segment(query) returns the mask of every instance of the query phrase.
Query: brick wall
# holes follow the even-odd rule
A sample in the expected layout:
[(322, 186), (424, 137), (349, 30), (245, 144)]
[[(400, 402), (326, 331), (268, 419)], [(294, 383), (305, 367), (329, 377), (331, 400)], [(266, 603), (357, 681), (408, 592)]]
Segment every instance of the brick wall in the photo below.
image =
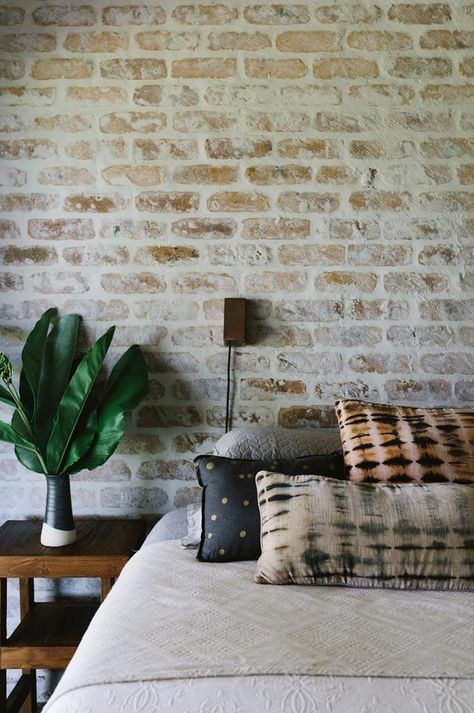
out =
[[(46, 306), (82, 313), (88, 340), (116, 323), (115, 355), (135, 340), (145, 345), (152, 381), (150, 397), (135, 416), (117, 455), (99, 471), (74, 477), (73, 493), (75, 513), (144, 514), (168, 510), (195, 497), (191, 457), (223, 432), (226, 353), (221, 341), (223, 296), (250, 298), (250, 344), (236, 352), (235, 425), (278, 424), (291, 428), (333, 424), (332, 401), (341, 396), (430, 405), (473, 402), (473, 220), (474, 140), (473, 83), (474, 5), (463, 1), (431, 3), (362, 2), (216, 3), (189, 4), (176, 0), (153, 3), (95, 2), (78, 4), (29, 1), (6, 3), (0, 7), (0, 157), (1, 343), (17, 361), (25, 333)], [(5, 447), (0, 477), (0, 516), (40, 514), (45, 500), (42, 477), (25, 474)]]

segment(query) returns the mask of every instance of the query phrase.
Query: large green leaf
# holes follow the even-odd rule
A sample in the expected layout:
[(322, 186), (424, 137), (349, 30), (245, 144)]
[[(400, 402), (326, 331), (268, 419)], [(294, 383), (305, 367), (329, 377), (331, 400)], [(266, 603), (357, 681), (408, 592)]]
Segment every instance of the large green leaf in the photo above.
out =
[(71, 472), (70, 469), (81, 459), (91, 446), (97, 434), (97, 424), (98, 422), (97, 413), (94, 409), (89, 415), (85, 423), (82, 427), (78, 426), (76, 433), (72, 439), (66, 455), (61, 466), (61, 472)]
[(2, 402), (10, 406), (15, 407), (15, 403), (8, 390), (4, 387), (0, 385), (0, 402)]
[(25, 448), (34, 449), (34, 445), (14, 430), (12, 426), (0, 420), (0, 440), (14, 445), (21, 446)]
[[(28, 469), (40, 473), (44, 473), (44, 469), (37, 455), (34, 451), (23, 448), (19, 446), (15, 446), (15, 452), (16, 456), (22, 465)], [(31, 440), (31, 430), (29, 430), (23, 421), (18, 411), (16, 410), (13, 415), (11, 423), (13, 430), (27, 440)]]
[(97, 434), (91, 448), (79, 462), (68, 472), (72, 473), (85, 468), (91, 470), (105, 463), (115, 450), (122, 438), (125, 422), (124, 413), (136, 407), (148, 392), (148, 376), (145, 361), (139, 346), (133, 345), (123, 354), (114, 367), (107, 382), (104, 396), (98, 410)]
[(53, 421), (59, 404), (68, 384), (71, 374), (71, 369), (75, 353), (80, 319), (80, 315), (72, 314), (60, 318), (49, 333), (46, 339), (39, 380), (33, 423), (33, 429), (42, 450), (46, 445), (53, 427)]
[(81, 361), (70, 381), (62, 397), (58, 407), (52, 431), (47, 444), (46, 453), (47, 466), (51, 474), (61, 472), (61, 467), (74, 434), (75, 430), (95, 381), (98, 375), (114, 334), (115, 327), (111, 327), (88, 351)]
[(22, 353), (22, 371), (20, 377), (20, 394), (25, 411), (30, 419), (33, 417), (33, 413), (37, 399), (37, 394), (39, 385), (41, 369), (47, 336), (51, 321), (56, 313), (56, 308), (51, 308), (45, 311), (37, 322), (27, 338)]

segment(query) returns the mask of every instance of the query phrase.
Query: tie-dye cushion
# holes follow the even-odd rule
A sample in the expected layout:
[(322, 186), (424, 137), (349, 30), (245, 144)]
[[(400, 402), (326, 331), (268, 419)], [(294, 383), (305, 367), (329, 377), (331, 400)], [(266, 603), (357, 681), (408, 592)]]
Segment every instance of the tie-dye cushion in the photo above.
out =
[(256, 482), (261, 521), (261, 553), (255, 578), (259, 583), (341, 585), (411, 589), (474, 589), (474, 485), (422, 483), (397, 484), (381, 483), (358, 483), (311, 475), (288, 476), (264, 471), (257, 474)]
[(368, 403), (355, 400), (341, 400), (336, 403), (336, 410), (341, 436), (345, 464), (351, 481), (432, 482), (443, 482), (450, 481), (462, 483), (474, 482), (474, 408), (418, 408)]

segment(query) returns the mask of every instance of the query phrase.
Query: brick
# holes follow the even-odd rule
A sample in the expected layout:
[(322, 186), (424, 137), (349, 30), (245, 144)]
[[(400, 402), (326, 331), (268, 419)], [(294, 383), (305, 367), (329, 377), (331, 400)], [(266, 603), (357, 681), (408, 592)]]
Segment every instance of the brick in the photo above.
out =
[(236, 70), (236, 60), (233, 58), (214, 58), (197, 58), (177, 60), (173, 61), (171, 67), (171, 75), (175, 78), (182, 78), (197, 79), (204, 78), (208, 79), (227, 78), (235, 76)]
[(474, 299), (431, 299), (430, 301), (420, 303), (419, 308), (420, 318), (438, 321), (471, 321), (474, 317)]
[(4, 167), (0, 166), (0, 186), (18, 187), (23, 186), (26, 182), (27, 175), (25, 171), (18, 169), (5, 166)]
[(267, 106), (276, 99), (277, 91), (276, 86), (265, 84), (225, 84), (220, 83), (209, 85), (204, 92), (204, 100), (209, 104), (215, 106), (227, 107), (231, 106), (236, 108), (241, 106), (247, 108), (251, 105), (262, 105)]
[(0, 272), (0, 292), (20, 291), (24, 291), (24, 282), (23, 277), (17, 274), (13, 273), (4, 272)]
[(23, 247), (17, 246), (6, 246), (0, 248), (1, 261), (4, 266), (11, 265), (51, 265), (57, 263), (58, 256), (55, 248), (50, 248), (42, 246)]
[(270, 271), (260, 273), (254, 272), (245, 276), (245, 288), (250, 294), (275, 293), (283, 291), (294, 293), (305, 290), (308, 280), (307, 275), (303, 272), (293, 272), (287, 271), (283, 272)]
[(427, 85), (420, 93), (420, 95), (424, 101), (432, 101), (440, 103), (442, 102), (448, 105), (464, 103), (470, 103), (474, 97), (474, 88), (471, 84), (459, 85)]
[[(56, 89), (51, 87), (33, 88), (14, 86), (9, 87), (4, 87), (0, 88), (0, 105), (17, 106), (48, 106), (54, 103), (56, 96)], [(5, 123), (7, 128), (1, 129), (9, 131), (19, 129), (11, 127), (11, 122), (7, 119)], [(23, 128), (21, 118), (17, 116), (15, 119), (16, 123)]]
[(347, 262), (352, 265), (379, 266), (394, 266), (411, 264), (412, 258), (412, 251), (410, 247), (402, 246), (386, 246), (383, 244), (373, 244), (369, 245), (348, 245)]
[(362, 346), (373, 347), (383, 341), (383, 330), (379, 327), (357, 325), (349, 327), (344, 327), (338, 324), (336, 327), (332, 326), (322, 326), (316, 328), (314, 334), (315, 342), (324, 346), (341, 347), (347, 347)]
[(129, 253), (126, 247), (119, 246), (102, 245), (97, 247), (73, 247), (63, 248), (62, 254), (66, 263), (77, 266), (83, 265), (90, 266), (110, 266), (124, 264), (129, 261)]
[(198, 410), (194, 406), (188, 405), (179, 405), (175, 404), (171, 405), (162, 404), (157, 406), (147, 406), (143, 407), (139, 410), (137, 423), (138, 427), (155, 428), (159, 427), (168, 428), (174, 426), (189, 427), (201, 424), (203, 422)]
[(207, 272), (203, 274), (197, 272), (193, 273), (182, 273), (172, 279), (172, 283), (173, 291), (179, 293), (207, 293), (233, 291), (236, 286), (235, 278), (226, 273), (213, 273)]
[(136, 486), (129, 486), (125, 487), (123, 484), (120, 486), (102, 488), (100, 492), (100, 506), (103, 508), (114, 508), (125, 514), (131, 511), (154, 514), (160, 511), (159, 509), (166, 505), (169, 499), (168, 495), (163, 489), (158, 487), (154, 484), (152, 488), (148, 488)]
[(185, 165), (174, 170), (173, 179), (176, 183), (193, 184), (227, 184), (234, 183), (238, 178), (238, 168), (229, 166), (201, 165)]
[(122, 273), (118, 274), (112, 273), (102, 273), (100, 280), (101, 287), (107, 292), (118, 294), (153, 293), (163, 292), (166, 288), (166, 282), (154, 274), (146, 272), (138, 273)]
[(166, 14), (163, 8), (159, 5), (146, 5), (139, 3), (120, 6), (111, 6), (105, 7), (102, 11), (102, 20), (104, 25), (124, 26), (131, 25), (154, 25), (163, 24), (166, 19)]
[(114, 32), (69, 32), (66, 37), (63, 44), (64, 48), (71, 52), (91, 52), (95, 53), (110, 52), (128, 48), (128, 38), (126, 34)]
[(304, 77), (307, 73), (307, 66), (301, 59), (252, 59), (245, 59), (246, 74), (251, 78), (264, 79), (298, 79)]
[(276, 36), (276, 47), (279, 51), (286, 52), (294, 52), (298, 53), (303, 52), (334, 52), (340, 50), (340, 36), (338, 33), (329, 31), (314, 31), (310, 32), (302, 31), (286, 31)]
[[(157, 299), (149, 301), (138, 302), (135, 307), (135, 312), (138, 319), (150, 319), (168, 322), (173, 322), (187, 320), (194, 320), (198, 314), (199, 308), (197, 303), (193, 301), (185, 301), (181, 299), (178, 303), (176, 300)], [(195, 361), (193, 357), (187, 358), (179, 358), (179, 367), (176, 371), (198, 371), (194, 365)], [(175, 371), (173, 365), (178, 366), (178, 362), (173, 360), (173, 355), (170, 355), (171, 360), (170, 364), (172, 368), (157, 368), (156, 371)]]
[(400, 380), (395, 379), (386, 381), (384, 387), (388, 397), (393, 402), (411, 405), (422, 404), (432, 405), (437, 404), (444, 405), (451, 402), (451, 384), (443, 380), (434, 379), (412, 380)]
[(2, 35), (2, 51), (15, 53), (30, 52), (48, 52), (56, 49), (56, 36), (50, 33), (13, 33)]
[(198, 503), (201, 496), (201, 489), (197, 486), (190, 486), (186, 487), (181, 487), (177, 489), (173, 501), (173, 506), (176, 508), (183, 507), (192, 504)]
[(0, 158), (4, 160), (35, 159), (45, 159), (57, 156), (57, 148), (55, 144), (49, 140), (35, 139), (15, 139), (13, 140), (6, 140), (0, 141)]
[(95, 231), (92, 219), (51, 219), (38, 218), (28, 220), (28, 233), (30, 237), (36, 240), (88, 240), (95, 238)]
[(100, 237), (105, 238), (134, 240), (156, 240), (164, 235), (166, 227), (164, 223), (151, 220), (136, 220), (117, 219), (102, 221), (102, 225), (100, 231)]
[(336, 352), (320, 352), (314, 353), (290, 351), (289, 352), (277, 354), (277, 363), (278, 371), (285, 372), (308, 374), (312, 374), (318, 376), (328, 374), (337, 374), (341, 372), (342, 366), (342, 359), (340, 354)]
[(83, 160), (89, 160), (96, 159), (99, 155), (102, 159), (109, 160), (124, 158), (126, 155), (126, 143), (121, 139), (115, 139), (117, 140), (97, 141), (80, 140), (64, 146), (66, 155), (72, 158)]
[(63, 308), (65, 312), (76, 312), (82, 315), (83, 319), (89, 319), (93, 321), (107, 321), (122, 320), (127, 318), (129, 313), (128, 307), (122, 301), (117, 299), (105, 301), (104, 300), (76, 298), (64, 303)]
[(211, 32), (208, 36), (208, 48), (212, 50), (234, 50), (255, 51), (271, 47), (271, 40), (268, 35), (260, 32), (253, 33), (247, 32)]
[(115, 453), (131, 455), (152, 454), (160, 452), (165, 448), (157, 435), (149, 433), (140, 433), (136, 431), (132, 432), (128, 431), (124, 435)]
[(399, 354), (394, 355), (381, 353), (371, 353), (369, 354), (357, 354), (348, 358), (348, 364), (351, 369), (358, 373), (374, 373), (378, 374), (395, 373), (409, 373), (413, 371), (413, 366), (411, 358), (407, 355)]
[(437, 211), (474, 211), (474, 193), (452, 191), (443, 193), (422, 193), (420, 196), (420, 203), (422, 207)]
[(359, 172), (355, 169), (346, 166), (328, 165), (320, 167), (315, 175), (315, 181), (322, 184), (347, 185), (352, 185), (358, 181), (360, 177)]
[(275, 379), (271, 378), (267, 379), (262, 379), (255, 378), (251, 379), (241, 379), (240, 386), (240, 399), (247, 400), (254, 398), (261, 400), (273, 400), (288, 397), (293, 398), (296, 396), (299, 398), (306, 396), (306, 386), (303, 381), (295, 380)]
[(39, 172), (37, 179), (39, 184), (44, 185), (79, 185), (83, 184), (88, 185), (94, 183), (94, 176), (86, 169), (67, 166), (57, 166), (44, 169)]
[(286, 265), (302, 265), (306, 266), (335, 265), (343, 264), (345, 259), (345, 250), (343, 246), (307, 245), (282, 245), (278, 251), (278, 257), (281, 264)]
[(264, 165), (252, 166), (246, 169), (246, 176), (250, 182), (260, 185), (285, 184), (305, 183), (311, 179), (311, 171), (310, 167), (306, 166), (292, 164), (280, 165), (282, 166)]
[(307, 347), (312, 345), (312, 338), (311, 334), (308, 330), (297, 327), (280, 326), (276, 327), (263, 324), (257, 324), (250, 327), (247, 334), (247, 340), (249, 344), (254, 344), (263, 347), (275, 347), (279, 348), (286, 347)]
[(343, 312), (343, 302), (335, 300), (307, 300), (299, 299), (297, 300), (283, 300), (278, 302), (275, 306), (275, 314), (276, 318), (284, 322), (309, 322), (332, 321), (338, 321), (342, 318)]
[(201, 4), (197, 5), (183, 5), (176, 7), (173, 11), (172, 16), (174, 20), (182, 24), (193, 25), (218, 25), (231, 23), (238, 15), (237, 9), (231, 8), (224, 4), (214, 4), (206, 5)]
[(213, 443), (218, 436), (219, 435), (205, 432), (185, 432), (177, 435), (173, 440), (173, 445), (176, 452), (181, 453), (188, 453), (192, 454), (201, 453), (206, 453), (212, 451)]
[(236, 223), (231, 219), (187, 218), (172, 222), (171, 229), (174, 234), (187, 238), (204, 239), (204, 240), (215, 239), (227, 239), (233, 237), (236, 231)]
[[(467, 346), (474, 346), (474, 327), (468, 326), (462, 326), (459, 330), (459, 335), (461, 343)], [(454, 338), (452, 340), (454, 343)]]
[(195, 140), (181, 139), (150, 139), (135, 139), (133, 142), (133, 151), (134, 157), (144, 161), (153, 161), (159, 159), (177, 160), (188, 159), (192, 159), (197, 157), (197, 144)]
[(277, 25), (281, 25), (304, 24), (309, 22), (310, 16), (306, 5), (296, 5), (274, 4), (272, 5), (257, 5), (249, 6), (244, 9), (244, 17), (246, 21), (252, 24)]
[(432, 138), (421, 142), (420, 146), (422, 155), (427, 158), (461, 158), (474, 156), (474, 140), (459, 138), (446, 138), (436, 139)]
[(280, 94), (282, 103), (294, 106), (315, 106), (319, 107), (327, 105), (337, 105), (342, 102), (341, 93), (338, 88), (326, 85), (308, 85), (300, 86), (290, 85), (281, 87)]
[(345, 114), (338, 112), (325, 111), (327, 112), (318, 112), (315, 116), (314, 123), (315, 127), (318, 132), (346, 132), (350, 133), (366, 131), (375, 127), (378, 122), (375, 116), (370, 114), (361, 114), (357, 115), (351, 114)]
[(258, 193), (230, 191), (216, 193), (210, 196), (207, 201), (207, 207), (212, 212), (259, 212), (269, 210), (269, 203), (268, 199), (265, 195)]
[(437, 273), (420, 273), (407, 272), (403, 273), (391, 273), (384, 275), (384, 288), (387, 293), (394, 294), (417, 294), (419, 295), (443, 292), (449, 290), (449, 282), (446, 277)]
[(457, 169), (458, 179), (461, 184), (470, 184), (474, 183), (474, 164), (466, 164), (461, 166)]
[(452, 63), (449, 59), (437, 57), (426, 58), (422, 57), (396, 57), (388, 68), (389, 75), (399, 78), (443, 78), (452, 75)]
[(34, 123), (37, 128), (48, 131), (72, 133), (77, 133), (91, 129), (93, 124), (94, 119), (93, 115), (81, 114), (75, 114), (69, 115), (58, 114), (52, 115), (35, 117)]
[(135, 252), (134, 259), (135, 264), (145, 265), (162, 264), (176, 264), (188, 262), (195, 260), (199, 257), (199, 253), (195, 248), (184, 246), (150, 246), (141, 248)]
[(470, 402), (474, 401), (474, 380), (463, 380), (455, 382), (455, 396), (463, 403)]
[[(205, 378), (193, 379), (192, 381), (178, 380), (173, 384), (172, 391), (173, 396), (180, 400), (200, 400), (204, 399), (217, 400), (221, 401), (225, 397), (226, 389), (226, 379), (222, 378)], [(193, 473), (193, 478), (195, 477), (195, 473)]]
[(380, 400), (380, 398), (378, 390), (361, 381), (345, 381), (332, 383), (318, 382), (315, 387), (314, 392), (317, 399), (324, 402), (331, 401), (335, 401), (342, 398), (349, 399), (358, 399), (375, 402)]
[(318, 406), (310, 407), (297, 406), (293, 407), (279, 409), (278, 422), (279, 426), (287, 428), (322, 428), (335, 427), (337, 424), (334, 408), (327, 406)]
[(415, 90), (410, 85), (392, 84), (373, 84), (369, 85), (353, 86), (349, 87), (349, 97), (353, 100), (360, 101), (369, 106), (384, 106), (388, 99), (392, 105), (404, 105), (409, 103), (415, 98)]
[(467, 58), (460, 62), (459, 67), (459, 71), (461, 75), (468, 77), (474, 77), (474, 58)]
[(427, 30), (420, 38), (420, 47), (423, 49), (428, 49), (432, 50), (439, 49), (455, 50), (470, 49), (474, 48), (474, 31), (465, 30)]
[(268, 264), (272, 262), (273, 256), (269, 247), (253, 245), (238, 245), (234, 247), (227, 245), (208, 246), (206, 260), (213, 265), (231, 265), (240, 264), (252, 266)]
[(329, 230), (329, 235), (331, 239), (340, 240), (357, 240), (361, 239), (368, 240), (379, 240), (381, 237), (381, 231), (379, 222), (374, 221), (348, 220), (334, 218), (329, 220), (328, 224)]
[(388, 319), (394, 321), (408, 318), (410, 312), (408, 302), (405, 300), (359, 299), (354, 299), (347, 302), (346, 307), (346, 316), (355, 320), (369, 320)]
[(148, 51), (179, 50), (195, 50), (199, 43), (199, 34), (192, 32), (172, 32), (159, 30), (161, 31), (150, 31), (137, 33), (135, 37), (137, 45), (142, 49)]
[(235, 115), (218, 112), (200, 111), (196, 111), (179, 112), (175, 112), (173, 122), (173, 127), (178, 131), (184, 132), (221, 131), (234, 127), (237, 123), (237, 118)]
[(124, 90), (118, 87), (104, 87), (94, 86), (86, 87), (73, 86), (66, 88), (67, 100), (84, 105), (120, 104), (126, 102), (127, 96)]
[(134, 132), (141, 133), (155, 133), (163, 130), (166, 125), (166, 116), (164, 113), (148, 111), (149, 112), (130, 112), (112, 113), (103, 115), (100, 120), (100, 130), (104, 133), (111, 133), (118, 134)]
[(231, 159), (254, 158), (265, 156), (272, 152), (272, 143), (270, 139), (265, 138), (259, 139), (257, 138), (253, 139), (249, 138), (241, 139), (238, 138), (234, 139), (206, 139), (205, 144), (206, 152), (209, 158), (222, 159)]
[(426, 373), (445, 374), (474, 374), (474, 357), (472, 353), (454, 352), (440, 354), (426, 354), (420, 357), (420, 366)]
[(178, 346), (185, 346), (191, 348), (195, 348), (208, 347), (212, 345), (222, 345), (222, 333), (221, 329), (204, 326), (192, 326), (174, 330), (171, 339), (172, 344)]
[(294, 192), (289, 191), (281, 194), (277, 200), (277, 204), (280, 209), (284, 211), (296, 213), (316, 212), (317, 213), (330, 213), (335, 211), (339, 206), (339, 198), (336, 194), (328, 193)]
[(459, 248), (448, 245), (430, 244), (421, 250), (418, 256), (418, 262), (422, 265), (437, 265), (439, 266), (463, 264), (465, 255)]
[(431, 325), (426, 327), (418, 326), (415, 327), (409, 326), (393, 325), (387, 331), (387, 339), (396, 345), (413, 347), (430, 346), (443, 346), (455, 342), (455, 336), (453, 330), (449, 327), (437, 325)]
[(168, 104), (174, 107), (184, 107), (193, 106), (199, 103), (199, 94), (188, 86), (173, 85), (159, 86), (155, 85), (144, 85), (134, 90), (133, 97), (134, 103), (143, 106), (156, 106), (161, 104), (165, 105)]
[(281, 156), (285, 158), (308, 158), (325, 158), (323, 159), (339, 158), (341, 154), (337, 142), (332, 140), (314, 139), (284, 139), (278, 143), (278, 149)]
[(333, 79), (377, 78), (379, 75), (379, 69), (376, 61), (353, 57), (355, 58), (341, 58), (327, 59), (314, 61), (313, 66), (313, 76), (318, 79), (328, 80)]
[(118, 165), (108, 167), (102, 171), (102, 177), (106, 183), (113, 185), (120, 185), (125, 186), (129, 185), (146, 186), (155, 185), (163, 182), (163, 172), (161, 168), (157, 166)]
[(418, 3), (414, 4), (394, 4), (389, 8), (388, 16), (390, 20), (407, 24), (443, 24), (451, 19), (451, 12), (448, 4), (440, 3), (425, 4)]
[(145, 192), (138, 195), (135, 202), (136, 207), (139, 211), (160, 212), (187, 212), (195, 210), (199, 207), (199, 194), (186, 192), (158, 192)]
[(142, 462), (137, 472), (137, 478), (141, 480), (153, 480), (157, 479), (164, 480), (194, 480), (196, 475), (193, 463), (186, 460), (182, 460), (164, 461), (160, 459)]
[(374, 291), (378, 282), (377, 275), (373, 273), (361, 272), (335, 271), (324, 272), (316, 276), (315, 281), (315, 287), (317, 291), (334, 292), (339, 293), (357, 291), (365, 293), (370, 293)]
[(0, 209), (6, 211), (25, 211), (42, 210), (46, 211), (51, 209), (57, 207), (57, 196), (55, 195), (40, 193), (13, 193), (11, 194), (4, 194), (0, 195)]
[(17, 7), (10, 7), (3, 4), (0, 8), (0, 26), (3, 27), (14, 25), (18, 25), (23, 23), (25, 15), (25, 10), (21, 8)]
[(113, 59), (100, 62), (100, 75), (105, 78), (133, 80), (161, 79), (167, 76), (166, 64), (164, 60), (147, 58), (139, 58), (135, 59)]
[(30, 284), (34, 291), (41, 294), (75, 294), (84, 293), (89, 291), (88, 283), (86, 278), (77, 273), (68, 271), (53, 272), (49, 271), (32, 274), (29, 278)]
[(57, 25), (58, 26), (91, 26), (97, 22), (97, 13), (92, 5), (76, 5), (71, 7), (68, 3), (68, 5), (62, 5), (42, 6), (33, 11), (32, 15), (34, 23), (43, 26)]
[(305, 219), (291, 218), (248, 218), (243, 221), (242, 239), (271, 239), (280, 240), (303, 239), (309, 236), (310, 232), (310, 221)]
[(64, 203), (64, 210), (71, 212), (81, 212), (104, 213), (121, 210), (128, 205), (128, 200), (122, 194), (73, 194), (65, 198)]
[(18, 59), (0, 59), (0, 79), (11, 80), (17, 80), (24, 76), (25, 72), (25, 65), (23, 61)]
[(349, 47), (356, 49), (371, 51), (398, 51), (409, 50), (413, 48), (413, 41), (410, 35), (406, 33), (385, 31), (354, 31), (349, 33), (346, 40)]
[(364, 192), (360, 191), (351, 194), (349, 201), (353, 208), (357, 210), (399, 211), (408, 209), (409, 203), (409, 198), (408, 194), (385, 191), (368, 191)]
[(315, 16), (318, 22), (333, 24), (345, 23), (352, 24), (367, 24), (375, 22), (381, 18), (382, 14), (381, 8), (371, 3), (345, 2), (335, 3), (328, 5), (318, 5), (315, 9)]

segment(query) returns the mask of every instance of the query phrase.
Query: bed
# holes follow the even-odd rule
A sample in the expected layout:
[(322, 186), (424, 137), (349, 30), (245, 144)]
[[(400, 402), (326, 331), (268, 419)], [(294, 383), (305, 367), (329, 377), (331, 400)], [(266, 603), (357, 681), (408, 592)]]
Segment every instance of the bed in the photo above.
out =
[[(474, 596), (471, 592), (411, 591), (334, 587), (262, 586), (254, 583), (255, 562), (202, 563), (196, 560), (196, 551), (179, 545), (185, 530), (185, 513), (181, 511), (166, 515), (127, 566), (92, 622), (66, 672), (45, 709), (46, 713), (150, 713), (161, 710), (176, 713), (396, 713), (474, 713)], [(316, 450), (329, 452), (337, 439), (337, 434), (276, 435), (257, 430), (228, 435), (216, 444), (216, 453), (233, 457), (253, 457), (257, 453), (273, 457), (306, 455)]]

